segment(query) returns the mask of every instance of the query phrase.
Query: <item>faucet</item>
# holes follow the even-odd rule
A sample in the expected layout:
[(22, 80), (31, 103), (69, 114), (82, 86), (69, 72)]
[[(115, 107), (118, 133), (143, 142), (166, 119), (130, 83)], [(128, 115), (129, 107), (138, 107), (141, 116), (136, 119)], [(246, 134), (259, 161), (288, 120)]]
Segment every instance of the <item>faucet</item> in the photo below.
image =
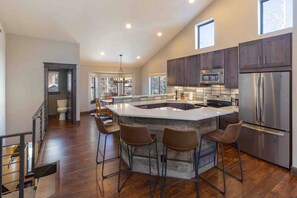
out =
[(179, 99), (178, 98), (178, 92), (176, 88), (175, 93), (175, 100)]

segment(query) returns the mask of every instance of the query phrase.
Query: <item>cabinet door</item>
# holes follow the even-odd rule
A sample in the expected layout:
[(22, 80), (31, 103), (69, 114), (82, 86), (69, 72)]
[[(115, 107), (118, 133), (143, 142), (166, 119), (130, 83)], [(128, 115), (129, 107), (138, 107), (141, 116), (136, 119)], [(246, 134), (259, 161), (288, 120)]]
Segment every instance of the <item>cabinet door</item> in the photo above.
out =
[(177, 61), (176, 64), (176, 81), (175, 86), (185, 86), (185, 68), (187, 63), (185, 62), (187, 62), (186, 58), (180, 58), (175, 60)]
[(176, 84), (176, 70), (177, 72), (176, 65), (176, 61), (175, 59), (173, 60), (168, 60), (167, 63), (167, 85), (170, 86), (175, 86)]
[(292, 64), (292, 55), (291, 50), (292, 52), (292, 45), (291, 47), (292, 41), (292, 34), (287, 34), (278, 36), (274, 37), (268, 38), (262, 40), (263, 52), (263, 67), (274, 67), (287, 66), (291, 66)]
[(228, 88), (238, 88), (238, 47), (233, 47), (235, 48), (230, 48), (225, 50), (225, 87)]
[(213, 62), (211, 70), (212, 69), (223, 69), (224, 67), (224, 50), (221, 50), (213, 52), (213, 60), (212, 60)]
[(214, 62), (213, 64), (214, 53), (212, 52), (208, 52), (210, 53), (204, 53), (200, 55), (200, 60), (201, 70), (210, 70), (213, 66)]
[(185, 85), (191, 87), (196, 87), (200, 85), (200, 57), (199, 55), (195, 55), (193, 56), (187, 57), (187, 62), (185, 70)]
[(261, 40), (258, 40), (249, 42), (239, 44), (239, 60), (240, 70), (248, 69), (252, 69), (261, 68), (262, 66), (262, 44)]

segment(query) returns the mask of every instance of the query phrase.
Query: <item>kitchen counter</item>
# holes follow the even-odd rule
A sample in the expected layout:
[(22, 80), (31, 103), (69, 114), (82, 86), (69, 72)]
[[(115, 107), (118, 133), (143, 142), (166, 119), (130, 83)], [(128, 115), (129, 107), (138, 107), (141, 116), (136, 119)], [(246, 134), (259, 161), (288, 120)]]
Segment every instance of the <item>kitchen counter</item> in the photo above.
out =
[(220, 109), (221, 109), (234, 112), (237, 113), (239, 112), (239, 106), (229, 106), (225, 107), (221, 107)]
[(157, 104), (166, 103), (184, 103), (193, 104), (202, 103), (199, 101), (186, 101), (164, 100), (158, 100), (154, 101), (144, 101), (125, 103), (110, 105), (105, 106), (115, 114), (119, 116), (126, 117), (131, 117), (150, 118), (161, 119), (180, 120), (197, 121), (206, 119), (213, 118), (224, 115), (233, 113), (233, 109), (228, 109), (208, 107), (203, 107), (195, 109), (186, 110), (182, 110), (177, 108), (168, 107), (164, 107), (151, 109), (142, 109), (135, 106)]

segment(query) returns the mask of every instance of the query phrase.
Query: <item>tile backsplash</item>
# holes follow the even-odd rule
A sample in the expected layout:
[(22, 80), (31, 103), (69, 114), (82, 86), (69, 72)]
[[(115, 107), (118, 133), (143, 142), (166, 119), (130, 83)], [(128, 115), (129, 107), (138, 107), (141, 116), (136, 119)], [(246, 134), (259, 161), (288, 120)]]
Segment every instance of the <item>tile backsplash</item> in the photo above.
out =
[(212, 86), (204, 87), (171, 87), (173, 88), (173, 92), (177, 89), (179, 94), (180, 93), (182, 92), (185, 93), (185, 97), (189, 99), (190, 100), (204, 101), (208, 98), (214, 98), (229, 99), (234, 98), (238, 99), (238, 95), (239, 91), (238, 89), (233, 89), (225, 88), (225, 86), (223, 85), (210, 85)]

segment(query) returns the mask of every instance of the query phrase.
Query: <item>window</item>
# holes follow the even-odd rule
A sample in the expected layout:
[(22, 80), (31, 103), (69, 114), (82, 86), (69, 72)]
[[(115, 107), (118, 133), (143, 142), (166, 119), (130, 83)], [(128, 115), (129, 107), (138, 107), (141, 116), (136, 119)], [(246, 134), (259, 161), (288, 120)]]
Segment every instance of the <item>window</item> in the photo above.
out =
[(99, 82), (100, 86), (100, 90), (101, 96), (109, 96), (128, 95), (132, 95), (133, 93), (133, 82), (132, 75), (130, 74), (125, 74), (125, 79), (127, 82), (123, 84), (124, 83), (120, 83), (118, 84), (113, 82), (116, 77), (116, 75), (114, 74), (101, 74)]
[(59, 86), (59, 72), (57, 71), (49, 71), (48, 74), (48, 92), (51, 93), (58, 93), (60, 91)]
[(96, 101), (96, 76), (91, 76), (91, 81), (90, 92), (90, 96), (91, 104), (94, 104)]
[(259, 24), (260, 30), (260, 34), (264, 34), (275, 31), (291, 27), (293, 26), (293, 0), (260, 0), (259, 3), (260, 11)]
[(151, 95), (158, 94), (166, 94), (167, 79), (166, 75), (162, 74), (163, 75), (153, 75), (149, 77), (150, 89), (150, 93)]
[(214, 37), (214, 20), (212, 19), (213, 20), (209, 20), (200, 24), (196, 25), (196, 49), (206, 48), (207, 47), (214, 46), (215, 42)]

